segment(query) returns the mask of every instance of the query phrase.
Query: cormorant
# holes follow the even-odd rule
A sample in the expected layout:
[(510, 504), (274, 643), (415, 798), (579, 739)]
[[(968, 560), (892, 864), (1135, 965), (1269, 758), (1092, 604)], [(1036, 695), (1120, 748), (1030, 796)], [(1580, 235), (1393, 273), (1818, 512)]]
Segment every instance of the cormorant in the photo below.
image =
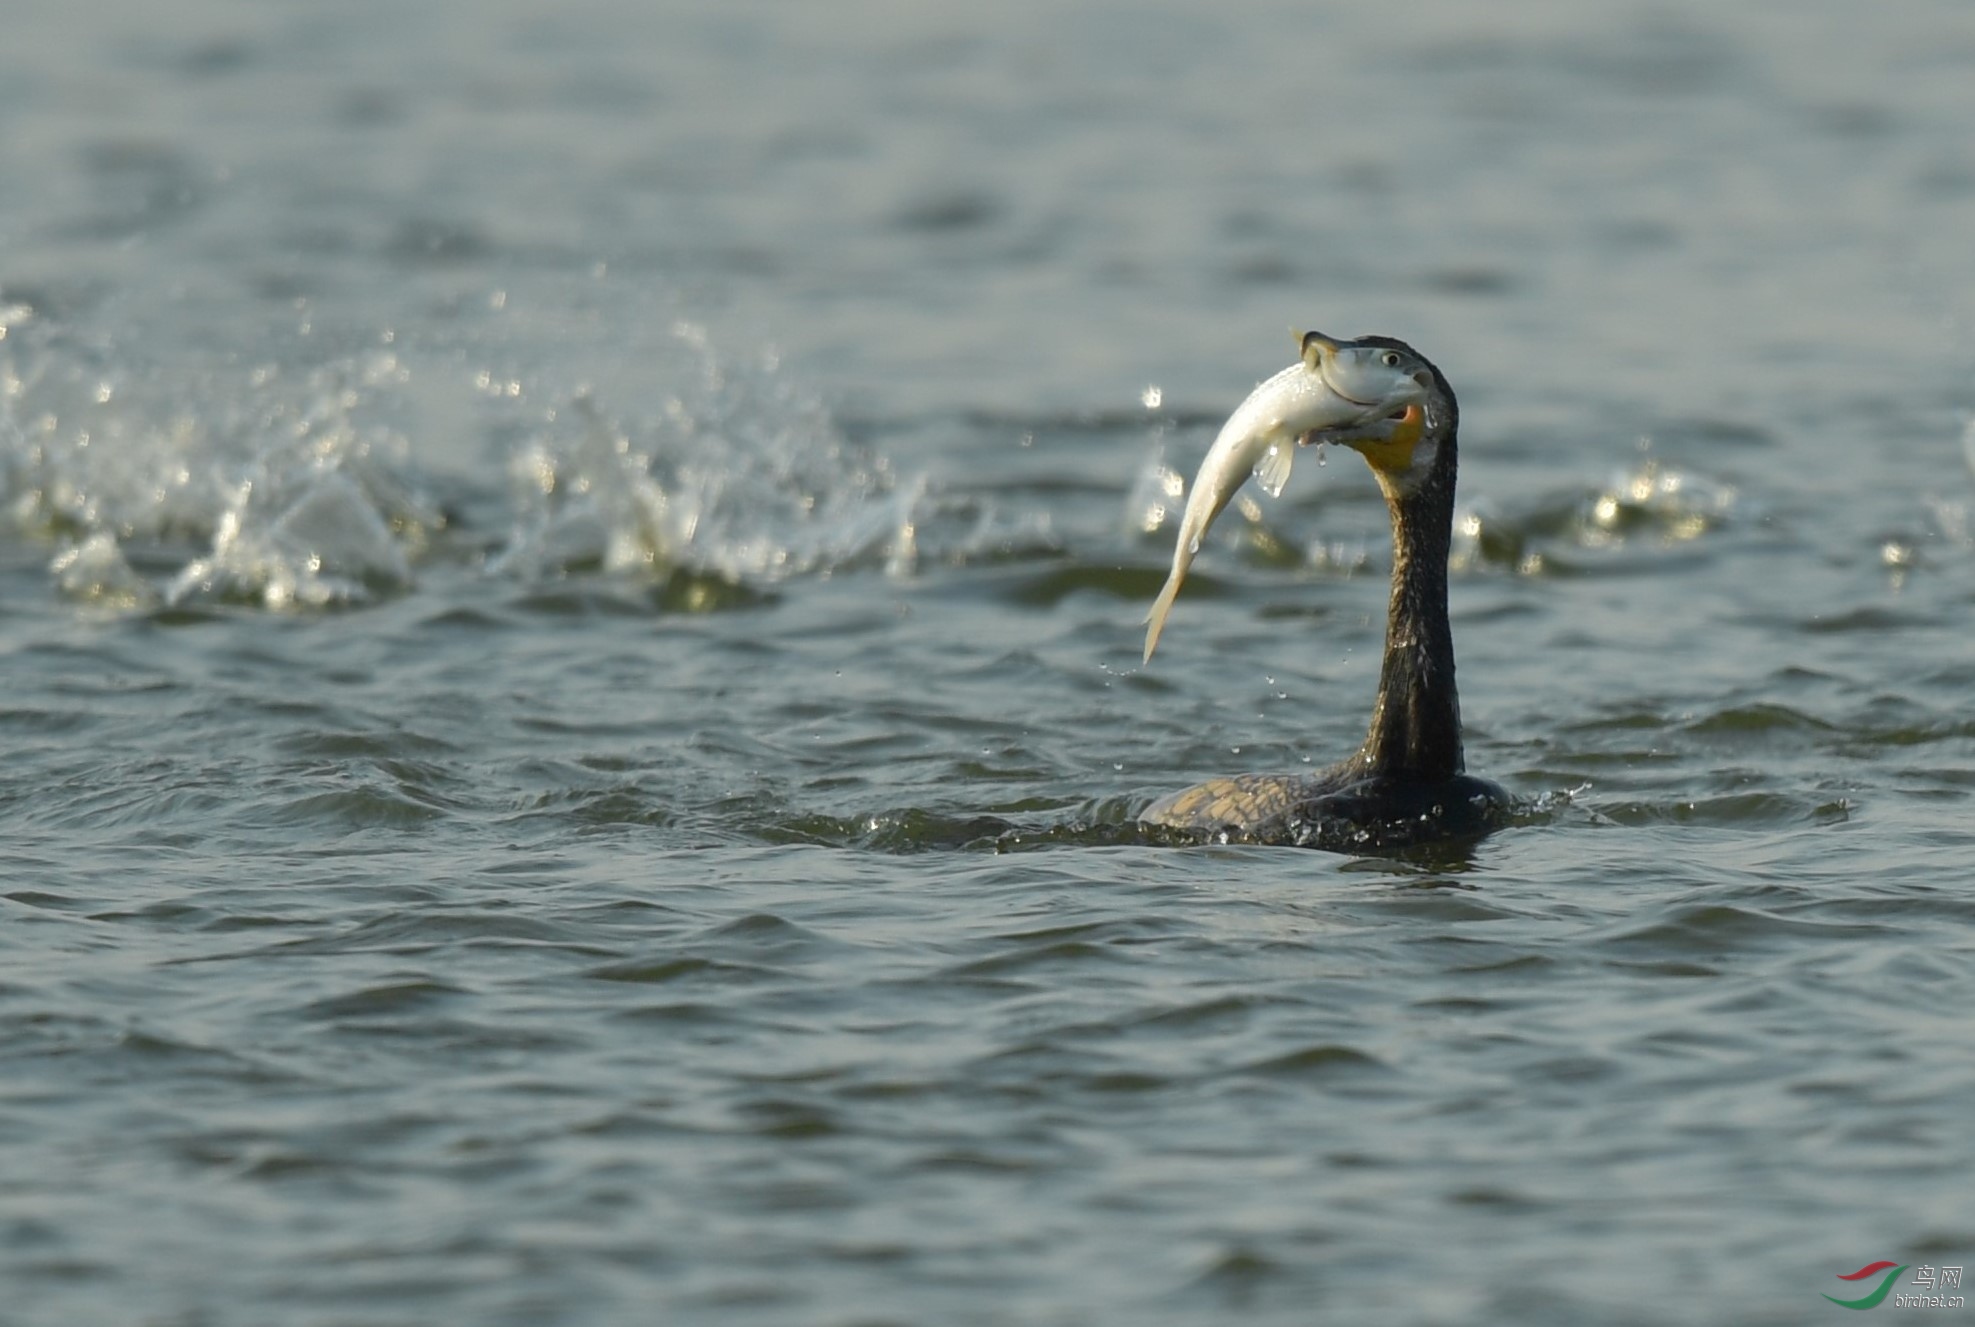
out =
[(1454, 392), (1439, 369), (1404, 342), (1380, 335), (1339, 342), (1312, 332), (1304, 341), (1305, 358), (1315, 368), (1329, 356), (1375, 348), (1379, 364), (1413, 378), (1423, 390), (1423, 400), (1398, 414), (1311, 432), (1303, 440), (1348, 445), (1366, 458), (1387, 501), (1395, 540), (1391, 596), (1379, 690), (1365, 741), (1356, 754), (1320, 772), (1297, 775), (1250, 774), (1216, 778), (1158, 799), (1141, 814), (1140, 823), (1225, 836), (1229, 839), (1343, 849), (1404, 846), (1434, 840), (1477, 836), (1501, 824), (1512, 802), (1502, 787), (1466, 773), (1447, 599), (1447, 575), (1456, 477), (1458, 409)]

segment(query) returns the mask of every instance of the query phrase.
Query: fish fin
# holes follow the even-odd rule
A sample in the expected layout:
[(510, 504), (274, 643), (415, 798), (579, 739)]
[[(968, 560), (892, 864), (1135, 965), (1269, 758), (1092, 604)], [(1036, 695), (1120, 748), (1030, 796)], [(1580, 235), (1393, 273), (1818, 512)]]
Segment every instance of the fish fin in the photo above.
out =
[(1169, 576), (1146, 617), (1147, 631), (1142, 660), (1143, 664), (1149, 664), (1184, 577), (1184, 571), (1175, 569)]
[(1294, 457), (1294, 447), (1284, 441), (1279, 440), (1270, 443), (1256, 463), (1253, 472), (1258, 483), (1272, 498), (1280, 495), (1289, 477)]

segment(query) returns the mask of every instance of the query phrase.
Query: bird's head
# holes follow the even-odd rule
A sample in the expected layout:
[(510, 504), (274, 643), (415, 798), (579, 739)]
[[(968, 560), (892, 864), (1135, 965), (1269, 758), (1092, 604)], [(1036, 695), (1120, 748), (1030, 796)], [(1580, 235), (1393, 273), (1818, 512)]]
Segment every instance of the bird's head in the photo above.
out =
[(1395, 501), (1415, 493), (1434, 472), (1444, 447), (1451, 448), (1457, 408), (1451, 389), (1437, 368), (1406, 343), (1390, 337), (1370, 336), (1341, 341), (1310, 332), (1303, 339), (1303, 360), (1335, 394), (1366, 409), (1360, 422), (1310, 431), (1300, 440), (1305, 443), (1333, 443), (1357, 450), (1371, 466), (1387, 496)]

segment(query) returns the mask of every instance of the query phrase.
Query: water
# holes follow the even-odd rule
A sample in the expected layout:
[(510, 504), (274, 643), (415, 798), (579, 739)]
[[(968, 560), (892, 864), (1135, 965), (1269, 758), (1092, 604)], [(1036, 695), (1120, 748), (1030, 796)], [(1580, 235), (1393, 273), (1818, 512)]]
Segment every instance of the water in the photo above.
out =
[[(1195, 7), (626, 5), (73, 6), (15, 0), (0, 61), (0, 650), (4, 650), (0, 969), (0, 1322), (1802, 1323), (1870, 1261), (1960, 1266), (1975, 1252), (1969, 1006), (1975, 996), (1970, 417), (1975, 31), (1959, 5)], [(1129, 821), (1154, 794), (1218, 773), (1325, 764), (1358, 740), (1375, 680), (1389, 551), (1375, 488), (1352, 456), (1231, 511), (1197, 563), (1155, 667), (1135, 663), (1188, 475), (1226, 412), (1312, 327), (1402, 335), (1442, 364), (1464, 398), (1463, 499), (1453, 594), (1471, 767), (1530, 801), (1526, 822), (1474, 846), (1393, 858), (1142, 842)]]

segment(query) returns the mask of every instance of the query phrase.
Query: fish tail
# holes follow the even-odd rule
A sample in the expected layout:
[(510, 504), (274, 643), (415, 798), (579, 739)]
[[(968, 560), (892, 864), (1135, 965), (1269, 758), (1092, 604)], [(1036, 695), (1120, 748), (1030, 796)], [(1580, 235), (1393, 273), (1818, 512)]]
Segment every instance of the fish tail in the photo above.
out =
[(1173, 606), (1183, 578), (1183, 574), (1176, 569), (1168, 578), (1145, 618), (1148, 627), (1142, 661), (1148, 664), (1153, 655), (1167, 617)]

